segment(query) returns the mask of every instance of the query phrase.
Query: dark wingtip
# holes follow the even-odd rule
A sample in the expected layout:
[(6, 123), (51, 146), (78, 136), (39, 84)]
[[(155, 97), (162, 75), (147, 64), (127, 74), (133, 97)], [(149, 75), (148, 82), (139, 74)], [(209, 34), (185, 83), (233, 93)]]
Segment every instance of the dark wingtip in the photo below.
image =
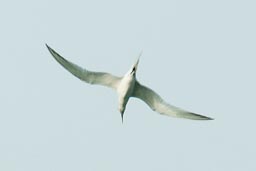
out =
[(46, 46), (49, 51), (56, 60), (55, 54), (62, 58), (64, 57), (62, 57), (54, 50), (49, 46), (47, 45), (49, 44), (45, 43)]
[(214, 120), (214, 118), (212, 118), (204, 116), (203, 119), (204, 120)]
[(198, 114), (194, 113), (190, 113), (196, 116), (198, 117), (196, 118), (194, 119), (196, 120), (214, 120), (214, 118), (209, 117)]
[(49, 51), (52, 51), (51, 47), (47, 45), (49, 44), (45, 43), (45, 45)]
[(46, 42), (45, 45), (48, 49), (49, 47), (47, 43)]

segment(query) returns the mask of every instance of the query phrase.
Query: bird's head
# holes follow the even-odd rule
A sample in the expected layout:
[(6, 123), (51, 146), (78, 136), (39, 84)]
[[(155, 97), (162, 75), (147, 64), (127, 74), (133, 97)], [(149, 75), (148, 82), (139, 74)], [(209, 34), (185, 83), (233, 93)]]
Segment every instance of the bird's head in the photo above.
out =
[(136, 73), (138, 66), (140, 58), (141, 54), (142, 56), (142, 51), (141, 51), (136, 61), (132, 66), (128, 73), (130, 75), (135, 76), (136, 74)]

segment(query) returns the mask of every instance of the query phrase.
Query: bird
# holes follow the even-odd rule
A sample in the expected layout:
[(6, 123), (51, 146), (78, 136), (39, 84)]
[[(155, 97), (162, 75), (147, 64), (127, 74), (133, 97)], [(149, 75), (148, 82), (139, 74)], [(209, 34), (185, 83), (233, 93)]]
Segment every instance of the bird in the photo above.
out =
[(154, 111), (164, 115), (180, 118), (195, 120), (214, 120), (212, 118), (191, 112), (184, 110), (180, 108), (167, 103), (155, 92), (151, 89), (143, 85), (137, 80), (136, 75), (140, 58), (142, 51), (139, 55), (136, 61), (124, 76), (122, 77), (115, 76), (109, 73), (104, 72), (100, 72), (90, 71), (86, 69), (81, 67), (76, 64), (69, 61), (57, 53), (56, 51), (46, 44), (46, 46), (50, 53), (56, 61), (72, 74), (76, 77), (85, 82), (94, 85), (100, 85), (108, 87), (113, 89), (117, 92), (118, 96), (118, 109), (121, 115), (122, 123), (123, 123), (124, 114), (128, 100), (131, 98), (129, 97), (137, 98), (143, 101)]

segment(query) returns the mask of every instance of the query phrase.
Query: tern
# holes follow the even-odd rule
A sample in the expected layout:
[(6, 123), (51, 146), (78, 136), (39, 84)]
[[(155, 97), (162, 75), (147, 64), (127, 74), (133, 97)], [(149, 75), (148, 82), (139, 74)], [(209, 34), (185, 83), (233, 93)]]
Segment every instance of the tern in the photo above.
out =
[(213, 120), (212, 118), (194, 113), (190, 112), (174, 106), (167, 103), (155, 92), (151, 89), (145, 86), (138, 82), (136, 78), (136, 72), (138, 68), (139, 61), (141, 54), (141, 52), (137, 60), (123, 77), (118, 77), (108, 73), (102, 72), (96, 72), (90, 71), (79, 66), (67, 60), (60, 55), (54, 50), (46, 44), (46, 46), (51, 54), (59, 64), (60, 64), (72, 74), (81, 80), (87, 83), (91, 84), (95, 84), (104, 86), (109, 87), (117, 91), (118, 95), (118, 105), (119, 103), (118, 109), (121, 115), (122, 121), (123, 123), (123, 118), (127, 103), (130, 97), (138, 98), (145, 102), (152, 110), (164, 115), (195, 120)]

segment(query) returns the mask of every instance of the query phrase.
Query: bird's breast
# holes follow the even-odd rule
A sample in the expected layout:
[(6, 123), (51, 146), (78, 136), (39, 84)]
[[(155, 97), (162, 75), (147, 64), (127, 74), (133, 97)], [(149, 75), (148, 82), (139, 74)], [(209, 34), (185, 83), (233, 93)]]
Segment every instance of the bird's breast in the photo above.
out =
[(132, 95), (135, 84), (135, 79), (130, 77), (126, 78), (128, 77), (124, 77), (121, 81), (119, 85), (118, 90), (117, 90), (119, 98), (119, 103), (122, 99), (124, 102), (125, 103), (126, 103), (131, 95)]

